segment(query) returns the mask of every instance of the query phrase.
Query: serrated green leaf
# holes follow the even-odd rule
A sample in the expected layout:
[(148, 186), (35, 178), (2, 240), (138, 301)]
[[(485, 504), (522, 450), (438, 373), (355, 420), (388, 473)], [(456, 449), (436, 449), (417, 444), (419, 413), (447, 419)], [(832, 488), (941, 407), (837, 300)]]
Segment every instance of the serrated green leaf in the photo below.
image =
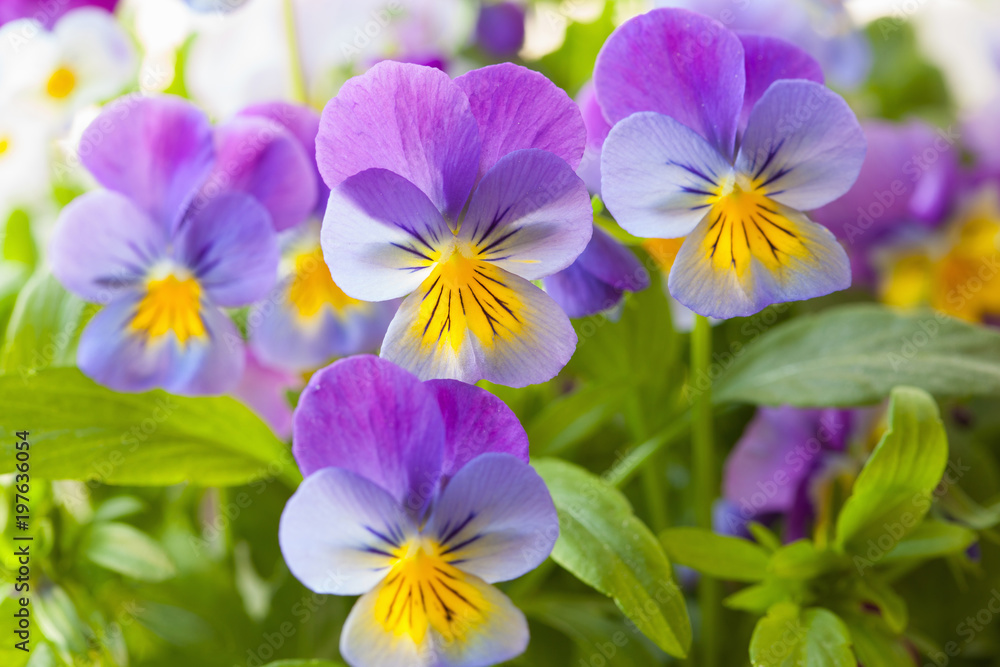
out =
[(877, 607), (890, 630), (895, 633), (901, 633), (907, 626), (909, 615), (906, 603), (893, 589), (873, 575), (856, 579), (856, 594), (859, 599)]
[(821, 608), (799, 609), (795, 604), (781, 603), (774, 607), (757, 623), (750, 644), (750, 658), (754, 667), (856, 667), (857, 661), (851, 649), (851, 636), (844, 622), (832, 612)]
[(717, 402), (739, 401), (763, 405), (790, 405), (804, 407), (854, 406), (875, 403), (888, 395), (893, 387), (903, 385), (918, 387), (936, 396), (1000, 395), (1000, 333), (928, 311), (904, 314), (876, 305), (852, 305), (829, 309), (819, 314), (799, 317), (775, 327), (746, 346), (728, 372), (715, 385), (712, 396)]
[(626, 497), (594, 475), (574, 465), (554, 459), (534, 461), (537, 471), (546, 481), (559, 513), (560, 535), (551, 556), (554, 561), (585, 583), (614, 599), (619, 608), (648, 637), (670, 655), (685, 656), (690, 647), (691, 629), (683, 594), (673, 580), (670, 564), (654, 535), (633, 513)]
[(851, 493), (837, 519), (835, 541), (836, 548), (864, 554), (875, 543), (884, 551), (889, 551), (882, 543), (894, 546), (919, 524), (931, 505), (931, 495), (944, 473), (948, 455), (947, 438), (934, 400), (924, 390), (900, 386), (892, 392), (888, 417), (889, 426), (856, 480)]
[(735, 581), (754, 582), (763, 580), (766, 576), (769, 559), (768, 553), (756, 544), (744, 539), (720, 535), (709, 530), (692, 527), (679, 527), (665, 530), (660, 533), (660, 540), (669, 558), (676, 562), (716, 578)]
[(758, 614), (763, 614), (777, 603), (791, 600), (800, 587), (796, 582), (774, 578), (745, 588), (724, 599), (723, 603), (726, 607)]
[(885, 622), (875, 615), (869, 614), (852, 613), (844, 617), (852, 638), (855, 652), (859, 662), (867, 667), (895, 667), (912, 664), (912, 657), (900, 639), (891, 633)]
[(32, 477), (42, 479), (99, 480), (106, 484), (165, 485), (187, 482), (204, 485), (232, 485), (276, 475), (295, 485), (301, 478), (285, 445), (246, 407), (230, 397), (178, 397), (159, 391), (125, 395), (97, 385), (74, 368), (48, 368), (24, 380), (18, 376), (0, 375), (0, 403), (11, 417), (0, 425), (0, 474), (14, 471), (14, 431), (30, 429)]
[(83, 554), (91, 562), (134, 579), (145, 581), (163, 581), (175, 575), (175, 567), (161, 546), (152, 538), (131, 525), (113, 522), (93, 523), (83, 546)]

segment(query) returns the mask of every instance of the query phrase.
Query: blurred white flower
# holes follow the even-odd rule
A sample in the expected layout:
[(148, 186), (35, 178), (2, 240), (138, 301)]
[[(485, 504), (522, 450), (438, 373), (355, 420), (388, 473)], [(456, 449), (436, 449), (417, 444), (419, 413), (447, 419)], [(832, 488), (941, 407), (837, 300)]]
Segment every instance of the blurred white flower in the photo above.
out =
[(32, 209), (36, 203), (50, 194), (50, 137), (47, 122), (20, 106), (6, 103), (0, 106), (0, 224), (16, 208)]
[(95, 8), (83, 8), (66, 13), (56, 24), (51, 32), (30, 18), (13, 21), (0, 28), (0, 103), (16, 104), (44, 117), (55, 129), (69, 125), (74, 113), (85, 106), (117, 96), (134, 78), (137, 65), (135, 50), (129, 37), (111, 14)]
[[(475, 21), (475, 3), (465, 0), (353, 0), (349, 2), (332, 2), (328, 0), (291, 0), (294, 13), (294, 27), (308, 103), (320, 107), (335, 94), (343, 80), (384, 58), (425, 59), (448, 58), (470, 41)], [(192, 44), (185, 67), (185, 82), (193, 98), (215, 116), (228, 117), (250, 104), (266, 100), (294, 99), (292, 64), (284, 0), (253, 0), (235, 11), (203, 21)]]

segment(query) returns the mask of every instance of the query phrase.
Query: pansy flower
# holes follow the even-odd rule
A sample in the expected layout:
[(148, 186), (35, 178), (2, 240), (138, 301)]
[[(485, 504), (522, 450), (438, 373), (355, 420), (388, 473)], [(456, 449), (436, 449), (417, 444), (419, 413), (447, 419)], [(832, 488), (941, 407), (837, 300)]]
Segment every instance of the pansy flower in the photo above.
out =
[(450, 380), (421, 381), (389, 362), (368, 355), (341, 360), (315, 374), (304, 391), (294, 417), (292, 450), (305, 479), (286, 506), (280, 521), (279, 542), (291, 572), (313, 592), (360, 596), (343, 626), (339, 650), (346, 661), (356, 667), (476, 667), (504, 662), (523, 652), (529, 639), (525, 616), (491, 583), (516, 578), (537, 567), (549, 554), (558, 535), (558, 519), (549, 491), (528, 462), (528, 438), (514, 415), (498, 398), (472, 385)]
[(62, 210), (49, 247), (52, 270), (65, 287), (86, 300), (106, 304), (81, 333), (77, 363), (88, 376), (118, 391), (143, 391), (157, 386), (181, 394), (217, 394), (233, 389), (244, 369), (243, 339), (222, 308), (245, 306), (265, 296), (274, 282), (278, 261), (278, 248), (273, 224), (304, 214), (296, 209), (304, 191), (310, 198), (304, 205), (311, 208), (315, 190), (305, 153), (280, 125), (259, 118), (213, 128), (204, 114), (184, 100), (168, 96), (132, 96), (110, 103), (83, 133), (80, 152), (84, 165), (104, 188), (81, 195)]
[[(271, 296), (253, 307), (248, 317), (247, 331), (250, 344), (260, 361), (275, 367), (296, 371), (315, 370), (335, 357), (377, 350), (398, 304), (394, 301), (371, 303), (350, 298), (334, 282), (324, 261), (320, 244), (320, 222), (324, 215), (329, 193), (316, 168), (314, 159), (310, 160), (316, 195), (306, 215), (281, 234), (282, 259), (279, 269), (279, 281)], [(309, 107), (283, 102), (273, 102), (252, 106), (240, 112), (236, 117), (265, 118), (281, 125), (293, 135), (306, 154), (315, 156), (315, 139), (319, 124), (319, 115)]]
[(522, 386), (549, 380), (565, 365), (575, 348), (576, 336), (564, 311), (532, 282), (568, 267), (585, 248), (592, 234), (592, 211), (585, 185), (574, 172), (584, 149), (585, 131), (576, 104), (542, 75), (508, 63), (475, 70), (453, 81), (437, 69), (386, 61), (347, 83), (324, 110), (316, 147), (320, 171), (332, 191), (322, 230), (323, 253), (336, 283), (350, 296), (372, 302), (407, 296), (389, 327), (380, 354), (423, 378), (448, 378)]
[(84, 7), (92, 7), (101, 9), (108, 13), (114, 12), (119, 0), (60, 0), (56, 2), (49, 0), (4, 0), (0, 5), (0, 25), (19, 19), (31, 19), (38, 22), (49, 30), (65, 14)]
[(671, 295), (699, 314), (720, 318), (750, 315), (773, 303), (808, 299), (848, 287), (851, 268), (844, 250), (826, 228), (811, 221), (802, 211), (818, 208), (844, 194), (855, 181), (865, 156), (865, 136), (845, 101), (819, 83), (823, 76), (814, 60), (795, 46), (774, 38), (734, 34), (715, 21), (685, 10), (660, 8), (626, 22), (605, 42), (595, 68), (596, 95), (607, 120), (614, 125), (602, 149), (602, 188), (606, 205), (624, 229), (640, 237), (685, 238), (667, 281)]

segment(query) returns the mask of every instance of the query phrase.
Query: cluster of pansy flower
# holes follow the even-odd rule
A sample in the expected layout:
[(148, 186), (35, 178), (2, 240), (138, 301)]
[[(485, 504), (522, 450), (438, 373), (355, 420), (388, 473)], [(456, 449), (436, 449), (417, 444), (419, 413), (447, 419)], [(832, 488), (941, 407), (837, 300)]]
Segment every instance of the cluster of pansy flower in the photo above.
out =
[[(529, 641), (525, 618), (492, 584), (522, 575), (546, 559), (558, 534), (558, 519), (545, 485), (528, 464), (527, 435), (500, 399), (470, 384), (482, 380), (518, 387), (550, 380), (568, 363), (577, 341), (569, 318), (611, 308), (625, 293), (647, 287), (649, 274), (633, 253), (596, 225), (589, 191), (578, 172), (586, 151), (600, 155), (600, 182), (589, 180), (626, 231), (650, 238), (681, 238), (668, 286), (678, 299), (701, 314), (723, 317), (753, 313), (771, 302), (810, 298), (847, 286), (851, 278), (846, 254), (831, 233), (799, 212), (825, 205), (851, 188), (865, 155), (861, 128), (843, 100), (822, 86), (820, 68), (808, 54), (778, 39), (733, 34), (717, 22), (684, 10), (659, 9), (627, 22), (610, 37), (597, 62), (594, 102), (584, 111), (543, 75), (506, 62), (452, 78), (438, 68), (386, 60), (347, 82), (321, 113), (286, 103), (253, 104), (213, 128), (204, 111), (172, 96), (132, 96), (108, 105), (82, 135), (83, 163), (102, 187), (81, 196), (63, 210), (49, 248), (53, 272), (70, 291), (104, 306), (81, 334), (77, 363), (87, 375), (121, 392), (161, 387), (182, 394), (234, 393), (256, 407), (281, 434), (292, 430), (293, 451), (305, 479), (285, 508), (278, 537), (292, 573), (315, 592), (361, 596), (342, 630), (341, 653), (352, 666), (488, 665), (520, 655)], [(381, 345), (380, 357), (348, 357), (312, 374), (291, 420), (282, 393), (330, 358)], [(246, 307), (245, 339), (227, 310)]]

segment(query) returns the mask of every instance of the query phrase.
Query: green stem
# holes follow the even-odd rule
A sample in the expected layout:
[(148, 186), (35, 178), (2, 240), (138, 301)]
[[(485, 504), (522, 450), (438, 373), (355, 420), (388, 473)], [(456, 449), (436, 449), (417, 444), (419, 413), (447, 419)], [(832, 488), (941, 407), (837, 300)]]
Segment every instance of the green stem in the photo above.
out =
[[(692, 461), (695, 509), (697, 526), (712, 530), (712, 506), (717, 494), (717, 476), (714, 446), (710, 370), (712, 347), (712, 334), (709, 319), (697, 314), (691, 338), (691, 376), (690, 389), (692, 393)], [(701, 616), (701, 667), (714, 667), (718, 664), (719, 648), (720, 593), (719, 582), (702, 573), (698, 593)]]
[(294, 9), (293, 0), (284, 0), (283, 6), (286, 37), (291, 67), (291, 77), (292, 93), (294, 100), (300, 103), (307, 103), (307, 95), (298, 42), (298, 33)]

